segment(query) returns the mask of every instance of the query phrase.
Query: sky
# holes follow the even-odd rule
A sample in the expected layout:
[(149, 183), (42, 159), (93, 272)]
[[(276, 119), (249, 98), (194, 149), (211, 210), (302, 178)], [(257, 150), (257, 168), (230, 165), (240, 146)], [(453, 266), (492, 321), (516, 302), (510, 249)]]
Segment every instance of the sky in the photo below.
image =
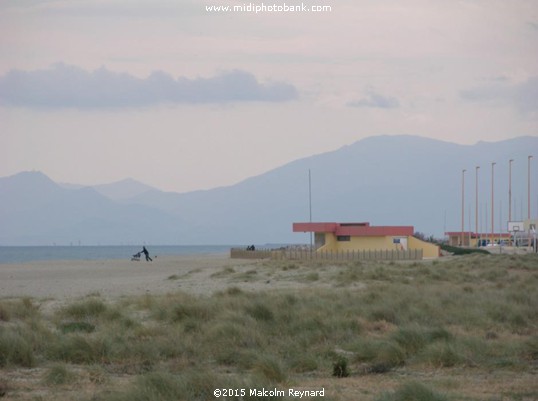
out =
[(0, 177), (30, 170), (41, 171), (57, 182), (91, 185), (109, 183), (130, 177), (165, 191), (185, 192), (230, 185), (301, 158), (333, 150), (367, 137), (379, 135), (416, 135), (462, 144), (509, 139), (524, 135), (538, 136), (538, 2), (534, 0), (303, 0), (238, 1), (220, 0), (2, 0), (0, 6)]

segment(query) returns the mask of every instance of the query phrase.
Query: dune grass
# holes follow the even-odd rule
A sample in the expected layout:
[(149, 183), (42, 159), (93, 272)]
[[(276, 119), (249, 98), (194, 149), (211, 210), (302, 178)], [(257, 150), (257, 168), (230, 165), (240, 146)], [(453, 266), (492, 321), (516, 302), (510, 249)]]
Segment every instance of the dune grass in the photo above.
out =
[(437, 392), (418, 382), (408, 382), (393, 392), (383, 394), (382, 396), (376, 399), (376, 401), (448, 401), (448, 398)]
[[(300, 386), (307, 379), (348, 380), (366, 375), (381, 378), (402, 370), (412, 378), (391, 389), (379, 387), (364, 399), (375, 400), (461, 400), (469, 398), (456, 390), (448, 394), (412, 379), (414, 372), (428, 372), (446, 369), (473, 369), (478, 373), (496, 371), (523, 372), (533, 370), (538, 359), (538, 260), (537, 255), (517, 256), (468, 255), (441, 262), (385, 263), (341, 263), (335, 266), (297, 262), (264, 262), (257, 266), (267, 274), (292, 274), (306, 286), (296, 290), (246, 291), (234, 285), (235, 281), (252, 279), (263, 274), (253, 269), (240, 273), (229, 267), (217, 273), (218, 277), (231, 277), (231, 285), (227, 290), (203, 297), (179, 292), (162, 296), (147, 295), (109, 301), (93, 296), (70, 303), (47, 315), (40, 312), (38, 302), (33, 300), (0, 300), (0, 369), (44, 368), (42, 383), (56, 392), (78, 386), (91, 388), (83, 400), (211, 400), (214, 387), (249, 388)], [(346, 395), (326, 394), (325, 400), (345, 400)], [(252, 400), (289, 398), (254, 396), (246, 399)], [(522, 393), (538, 396), (534, 389), (521, 389)], [(76, 367), (84, 373), (72, 374), (68, 367)], [(359, 289), (353, 283), (362, 283)]]

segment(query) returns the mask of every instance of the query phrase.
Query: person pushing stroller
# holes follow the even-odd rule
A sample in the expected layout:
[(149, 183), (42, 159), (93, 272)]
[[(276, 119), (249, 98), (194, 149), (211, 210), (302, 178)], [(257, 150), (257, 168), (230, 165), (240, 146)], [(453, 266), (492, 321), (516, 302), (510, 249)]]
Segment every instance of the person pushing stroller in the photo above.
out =
[(143, 250), (133, 255), (131, 259), (133, 261), (140, 261), (140, 258), (142, 254), (144, 254), (146, 259), (146, 261), (153, 261), (153, 260), (149, 255), (149, 253), (145, 247), (146, 246), (143, 246)]
[(143, 246), (143, 250), (141, 252), (145, 255), (146, 261), (153, 261), (151, 257), (150, 258), (149, 253), (145, 246)]

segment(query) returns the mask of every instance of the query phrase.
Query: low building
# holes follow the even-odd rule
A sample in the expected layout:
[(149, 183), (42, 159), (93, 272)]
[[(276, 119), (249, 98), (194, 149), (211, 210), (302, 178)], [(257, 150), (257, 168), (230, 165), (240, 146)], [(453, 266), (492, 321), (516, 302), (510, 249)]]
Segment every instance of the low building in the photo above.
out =
[(458, 231), (460, 232), (445, 232), (445, 236), (447, 236), (449, 245), (454, 246), (472, 247), (485, 246), (492, 244), (499, 245), (501, 242), (506, 243), (510, 242), (512, 237), (510, 233), (479, 233), (464, 231), (465, 232)]
[(440, 252), (439, 246), (421, 240), (413, 236), (414, 230), (414, 226), (371, 226), (368, 222), (356, 223), (314, 222), (301, 222), (297, 223), (293, 223), (293, 232), (310, 232), (314, 233), (314, 242), (316, 251), (331, 251), (338, 252), (342, 251), (385, 250), (400, 250), (404, 251), (416, 249), (422, 249), (424, 258), (435, 258), (439, 256)]

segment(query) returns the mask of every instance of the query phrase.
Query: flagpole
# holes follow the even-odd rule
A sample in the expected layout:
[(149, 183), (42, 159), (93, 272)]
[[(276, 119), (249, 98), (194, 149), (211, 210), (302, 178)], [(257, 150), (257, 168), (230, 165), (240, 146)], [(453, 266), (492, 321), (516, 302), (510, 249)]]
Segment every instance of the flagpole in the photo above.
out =
[[(312, 223), (312, 200), (311, 181), (311, 172), (310, 168), (308, 172), (309, 184), (309, 222)], [(310, 231), (310, 251), (312, 251), (313, 247), (312, 231)]]

